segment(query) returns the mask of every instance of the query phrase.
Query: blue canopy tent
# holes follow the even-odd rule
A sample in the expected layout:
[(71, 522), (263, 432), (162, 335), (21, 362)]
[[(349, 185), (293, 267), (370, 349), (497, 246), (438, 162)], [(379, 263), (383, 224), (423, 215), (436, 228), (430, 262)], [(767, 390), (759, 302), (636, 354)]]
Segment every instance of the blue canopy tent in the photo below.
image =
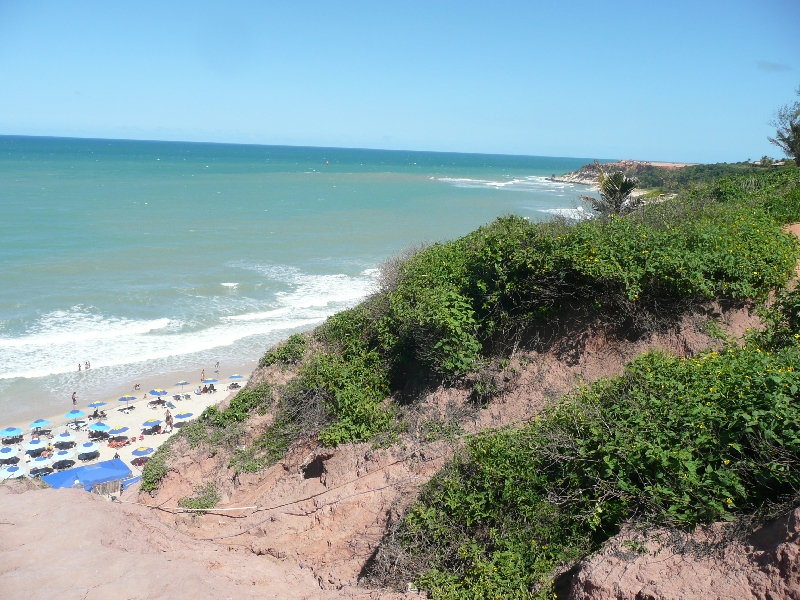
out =
[(65, 470), (41, 477), (47, 484), (56, 489), (61, 488), (83, 487), (87, 491), (91, 491), (93, 485), (116, 480), (122, 480), (131, 477), (131, 469), (120, 459), (113, 459), (108, 461), (104, 461), (91, 465), (83, 466)]

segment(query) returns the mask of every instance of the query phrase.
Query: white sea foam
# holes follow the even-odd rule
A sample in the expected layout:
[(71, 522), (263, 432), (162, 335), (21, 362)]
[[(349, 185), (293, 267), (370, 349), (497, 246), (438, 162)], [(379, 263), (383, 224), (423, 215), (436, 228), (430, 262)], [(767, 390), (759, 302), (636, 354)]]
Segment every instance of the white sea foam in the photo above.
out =
[(233, 289), (237, 288), (239, 284), (234, 282), (222, 282), (220, 285)]
[[(165, 358), (171, 363), (181, 363), (180, 357), (231, 345), (244, 338), (316, 325), (332, 314), (354, 304), (369, 293), (374, 285), (375, 271), (366, 271), (354, 277), (342, 274), (314, 275), (279, 265), (251, 265), (246, 267), (284, 285), (289, 289), (277, 292), (262, 310), (247, 311), (247, 302), (240, 306), (244, 313), (205, 318), (201, 315), (187, 320), (164, 318), (148, 320), (136, 320), (96, 314), (80, 307), (45, 315), (26, 333), (17, 337), (0, 337), (0, 379), (23, 377), (32, 378), (77, 371), (77, 362), (91, 361), (93, 369), (113, 367)], [(259, 305), (254, 299), (249, 305)]]
[(505, 180), (492, 180), (461, 178), (453, 178), (443, 177), (438, 180), (461, 188), (494, 189), (504, 189), (512, 191), (533, 192), (548, 190), (567, 189), (575, 186), (572, 184), (553, 181), (546, 177), (538, 176), (530, 176)]
[(594, 215), (590, 212), (583, 209), (582, 207), (578, 206), (579, 207), (567, 209), (565, 208), (543, 209), (539, 209), (541, 212), (551, 214), (578, 221), (593, 218)]
[(85, 311), (80, 306), (68, 311), (56, 311), (43, 315), (30, 329), (26, 335), (15, 338), (0, 338), (0, 349), (31, 346), (54, 346), (113, 339), (121, 336), (143, 334), (165, 327), (169, 324), (169, 319), (135, 320), (120, 318), (107, 318)]

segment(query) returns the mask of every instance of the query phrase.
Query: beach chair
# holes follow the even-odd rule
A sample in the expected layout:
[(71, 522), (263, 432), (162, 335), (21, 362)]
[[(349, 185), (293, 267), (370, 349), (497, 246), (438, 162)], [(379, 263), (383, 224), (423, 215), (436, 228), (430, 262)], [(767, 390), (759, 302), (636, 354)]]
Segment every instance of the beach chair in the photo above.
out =
[(184, 400), (190, 400), (191, 398), (190, 394), (184, 394), (183, 396)]
[(179, 394), (177, 394), (173, 396), (173, 400), (178, 401), (182, 400), (181, 399), (181, 395)]

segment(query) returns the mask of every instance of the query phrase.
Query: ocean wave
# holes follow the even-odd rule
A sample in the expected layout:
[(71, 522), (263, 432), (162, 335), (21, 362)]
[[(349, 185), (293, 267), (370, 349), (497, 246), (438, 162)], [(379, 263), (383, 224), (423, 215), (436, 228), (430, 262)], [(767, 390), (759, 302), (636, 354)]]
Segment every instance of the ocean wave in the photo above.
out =
[(446, 177), (440, 178), (438, 180), (456, 186), (454, 187), (481, 189), (502, 189), (514, 191), (533, 192), (548, 190), (567, 189), (575, 187), (573, 184), (561, 182), (555, 182), (546, 177), (540, 176), (529, 176), (504, 180), (491, 180), (464, 178), (450, 178)]
[(135, 320), (123, 318), (108, 318), (76, 307), (67, 311), (53, 311), (42, 316), (23, 336), (11, 338), (0, 337), (0, 348), (8, 348), (30, 346), (43, 346), (96, 341), (97, 340), (108, 340), (128, 335), (144, 334), (170, 325), (170, 319), (166, 318), (147, 320)]
[(579, 206), (575, 208), (569, 208), (537, 209), (541, 212), (563, 217), (569, 219), (578, 221), (593, 218), (594, 215), (590, 212), (583, 209), (583, 208)]
[(277, 265), (252, 265), (253, 269), (287, 285), (289, 289), (276, 292), (261, 310), (249, 310), (240, 314), (211, 316), (198, 315), (183, 319), (165, 318), (146, 320), (136, 320), (97, 314), (79, 309), (59, 311), (45, 315), (24, 335), (0, 338), (0, 379), (40, 377), (77, 371), (76, 362), (91, 361), (94, 374), (99, 369), (168, 358), (171, 363), (180, 363), (180, 357), (231, 345), (244, 338), (293, 330), (318, 324), (330, 315), (354, 304), (372, 291), (375, 280), (375, 270), (366, 271), (354, 276), (341, 274), (323, 275), (308, 274), (294, 268)]

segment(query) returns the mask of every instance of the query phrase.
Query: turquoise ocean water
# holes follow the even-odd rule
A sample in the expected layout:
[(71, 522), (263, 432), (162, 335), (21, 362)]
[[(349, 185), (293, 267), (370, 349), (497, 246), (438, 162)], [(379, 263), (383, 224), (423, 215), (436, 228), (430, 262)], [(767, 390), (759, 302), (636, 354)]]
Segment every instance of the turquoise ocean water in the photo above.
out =
[[(163, 375), (167, 386), (173, 373), (207, 369), (220, 360), (224, 373), (255, 360), (267, 347), (295, 331), (311, 328), (329, 315), (355, 303), (375, 288), (375, 270), (381, 260), (414, 243), (454, 238), (509, 212), (540, 220), (554, 210), (574, 208), (585, 188), (546, 181), (544, 177), (577, 169), (589, 159), (364, 150), (0, 136), (0, 372), (0, 423), (59, 412), (75, 389), (82, 399), (102, 398), (143, 377)], [(77, 373), (77, 364), (91, 360), (92, 371)]]

